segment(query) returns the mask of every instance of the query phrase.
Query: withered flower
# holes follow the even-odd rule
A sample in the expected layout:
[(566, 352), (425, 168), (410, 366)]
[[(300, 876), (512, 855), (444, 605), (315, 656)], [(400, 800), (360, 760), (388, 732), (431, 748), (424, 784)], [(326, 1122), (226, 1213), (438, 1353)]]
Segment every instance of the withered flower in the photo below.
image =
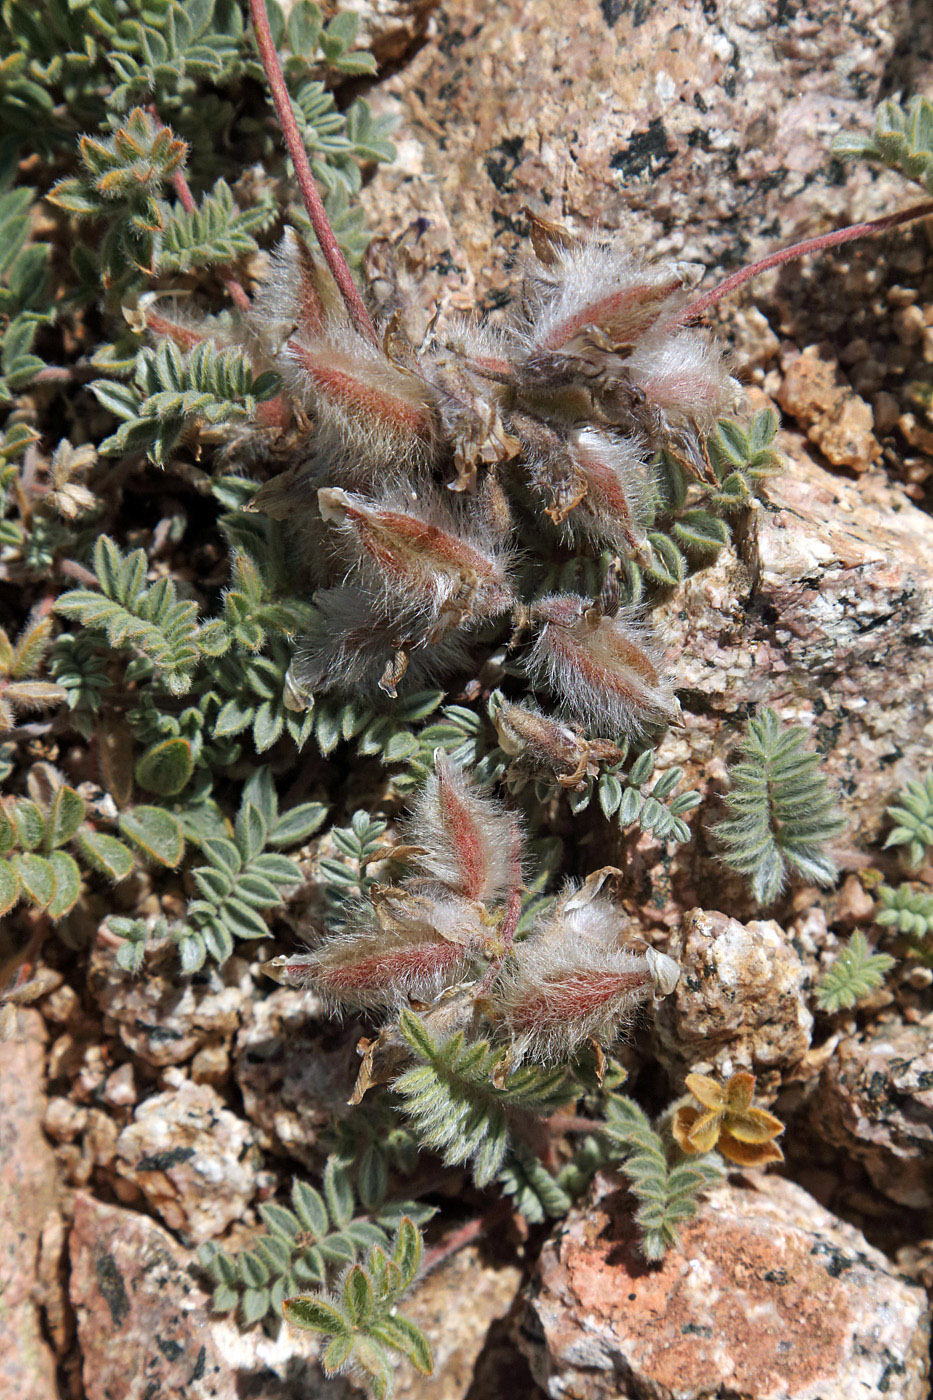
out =
[(784, 1132), (784, 1124), (767, 1110), (754, 1106), (755, 1076), (747, 1072), (736, 1072), (722, 1085), (712, 1078), (696, 1074), (687, 1075), (685, 1083), (688, 1090), (699, 1103), (699, 1108), (686, 1104), (677, 1109), (672, 1124), (673, 1136), (683, 1151), (691, 1156), (706, 1153), (716, 1148), (728, 1160), (743, 1166), (760, 1166), (784, 1160), (782, 1150), (773, 1140)]

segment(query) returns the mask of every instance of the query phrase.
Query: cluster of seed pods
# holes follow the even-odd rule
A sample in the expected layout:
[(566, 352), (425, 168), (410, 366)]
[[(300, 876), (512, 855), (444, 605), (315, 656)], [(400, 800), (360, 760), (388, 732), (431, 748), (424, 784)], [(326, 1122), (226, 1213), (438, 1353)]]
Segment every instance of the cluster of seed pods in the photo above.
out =
[(410, 872), (399, 885), (374, 885), (348, 914), (345, 928), (305, 954), (276, 958), (267, 970), (286, 984), (313, 987), (333, 1009), (358, 1008), (393, 1011), (412, 1002), (421, 1008), (430, 1027), (436, 1019), (445, 1038), (455, 1030), (491, 1035), (506, 1047), (509, 1061), (566, 1062), (586, 1042), (608, 1047), (637, 1008), (653, 995), (667, 995), (677, 983), (679, 968), (672, 958), (627, 939), (624, 915), (600, 890), (609, 870), (598, 871), (581, 888), (569, 885), (520, 942), (512, 944), (522, 901), (522, 833), (517, 817), (478, 789), (464, 772), (438, 753), (434, 771), (420, 793), (398, 855), (406, 859)]
[[(737, 397), (721, 349), (703, 332), (683, 325), (697, 271), (692, 265), (646, 260), (616, 239), (595, 234), (578, 237), (531, 216), (534, 257), (525, 265), (510, 315), (501, 325), (461, 319), (431, 328), (417, 347), (406, 330), (406, 306), (397, 280), (383, 278), (370, 294), (375, 339), (354, 324), (330, 274), (294, 232), (286, 232), (242, 327), (240, 344), (261, 368), (275, 367), (284, 382), (281, 396), (262, 406), (260, 424), (290, 452), (286, 470), (262, 487), (254, 505), (289, 522), (303, 573), (314, 591), (314, 624), (298, 646), (291, 678), (299, 695), (371, 693), (449, 680), (475, 663), (476, 642), (512, 619), (518, 659), (547, 710), (594, 735), (617, 740), (676, 717), (679, 705), (647, 627), (635, 609), (621, 606), (613, 570), (597, 598), (558, 593), (528, 602), (518, 595), (516, 569), (568, 546), (624, 560), (643, 558), (653, 500), (651, 458), (664, 447), (698, 477), (708, 476), (703, 435)], [(196, 330), (162, 311), (149, 315), (150, 330), (189, 343)]]

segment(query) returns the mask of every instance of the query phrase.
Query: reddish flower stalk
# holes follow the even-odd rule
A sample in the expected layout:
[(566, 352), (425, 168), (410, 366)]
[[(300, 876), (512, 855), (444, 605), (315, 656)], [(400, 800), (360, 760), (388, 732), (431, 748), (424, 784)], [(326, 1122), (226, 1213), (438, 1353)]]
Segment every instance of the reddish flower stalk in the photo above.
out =
[(313, 178), (303, 141), (296, 121), (279, 59), (269, 26), (265, 0), (250, 0), (250, 12), (259, 53), (270, 87), (280, 125), (308, 215), (327, 265), (340, 291), (350, 317), (357, 330), (375, 344), (377, 339), (371, 319), (335, 237)]
[(682, 309), (668, 325), (694, 319), (745, 282), (771, 268), (800, 258), (808, 254), (817, 252), (933, 215), (933, 200), (877, 219), (845, 227), (803, 241), (771, 254), (757, 262), (744, 267)]
[[(187, 213), (195, 212), (196, 205), (187, 181), (181, 171), (176, 171), (172, 178), (172, 183), (180, 202)], [(238, 280), (231, 276), (224, 275), (223, 279), (231, 298), (241, 311), (248, 312), (251, 308), (250, 298)], [(154, 104), (150, 104), (148, 109), (150, 114), (160, 127), (165, 127)]]

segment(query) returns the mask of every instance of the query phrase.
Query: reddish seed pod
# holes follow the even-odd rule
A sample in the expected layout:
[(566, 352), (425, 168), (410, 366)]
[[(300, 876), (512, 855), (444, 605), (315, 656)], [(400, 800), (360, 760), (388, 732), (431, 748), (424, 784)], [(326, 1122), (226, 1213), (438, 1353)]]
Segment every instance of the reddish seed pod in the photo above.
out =
[(516, 601), (507, 580), (506, 560), (498, 551), (486, 549), (457, 532), (449, 515), (445, 525), (434, 523), (446, 515), (430, 501), (416, 510), (376, 504), (338, 488), (322, 488), (317, 495), (322, 517), (338, 528), (343, 543), (369, 583), (396, 617), (420, 614), (434, 622), (426, 640), (438, 640), (451, 628), (508, 611)]
[(550, 595), (532, 608), (532, 623), (537, 625), (537, 635), (525, 665), (534, 683), (546, 686), (557, 696), (565, 714), (581, 720), (592, 731), (612, 738), (637, 736), (651, 725), (676, 720), (681, 710), (669, 680), (663, 673), (649, 633), (631, 609), (622, 609), (613, 618), (597, 614), (588, 600), (576, 595)]
[(670, 426), (688, 423), (708, 429), (718, 417), (732, 410), (741, 394), (739, 383), (729, 376), (726, 359), (720, 346), (697, 331), (678, 331), (646, 339), (635, 348), (626, 364), (632, 382)]
[(439, 751), (435, 760), (435, 773), (428, 777), (409, 823), (408, 839), (424, 851), (416, 859), (416, 867), (427, 877), (459, 895), (488, 906), (505, 901), (521, 882), (520, 844), (521, 834), (517, 819), (496, 800), (483, 794), (462, 770)]
[(667, 261), (649, 263), (624, 245), (586, 238), (568, 247), (557, 248), (547, 274), (533, 272), (528, 294), (526, 343), (531, 354), (551, 354), (569, 349), (596, 329), (610, 346), (621, 353), (646, 334), (660, 318), (673, 316), (684, 304), (701, 271), (692, 265)]
[(624, 759), (626, 750), (606, 741), (588, 739), (568, 725), (547, 716), (531, 706), (510, 704), (501, 699), (492, 715), (500, 746), (507, 755), (528, 766), (556, 775), (559, 784), (572, 789), (583, 788), (586, 778), (597, 776), (599, 761), (614, 763)]
[(147, 292), (139, 298), (134, 310), (125, 313), (130, 326), (138, 332), (146, 331), (155, 340), (169, 340), (185, 353), (208, 340), (220, 350), (228, 347), (236, 341), (230, 326), (219, 319), (198, 314), (196, 309), (190, 305), (154, 292)]
[(287, 340), (273, 360), (293, 396), (315, 417), (321, 434), (368, 456), (374, 464), (407, 470), (423, 468), (434, 455), (437, 427), (432, 399), (422, 380), (390, 360), (380, 349), (350, 327), (335, 327), (317, 339), (298, 332)]
[(294, 689), (296, 708), (304, 708), (312, 696), (333, 691), (368, 695), (380, 688), (391, 695), (403, 677), (407, 686), (414, 690), (433, 684), (453, 672), (466, 669), (469, 656), (465, 634), (451, 631), (428, 646), (425, 626), (410, 618), (403, 628), (398, 618), (389, 617), (373, 598), (356, 587), (319, 590), (315, 595), (312, 625), (299, 639), (289, 676)]
[(571, 536), (583, 535), (622, 554), (637, 554), (645, 541), (645, 529), (650, 519), (652, 500), (647, 452), (638, 440), (621, 435), (611, 435), (590, 427), (570, 433), (569, 445), (576, 469), (585, 484), (585, 494), (567, 519), (566, 524)]
[(312, 337), (322, 335), (328, 322), (335, 323), (346, 319), (338, 289), (332, 278), (294, 229), (287, 227), (270, 260), (268, 271), (250, 312), (249, 326), (276, 351), (293, 332)]
[(537, 1063), (566, 1062), (588, 1039), (608, 1047), (640, 1007), (651, 995), (668, 995), (678, 980), (679, 968), (674, 960), (649, 948), (624, 946), (625, 922), (619, 910), (608, 899), (571, 888), (566, 889), (554, 912), (514, 949), (490, 992), (487, 1013), (519, 1059), (534, 1059)]
[(627, 556), (635, 556), (643, 546), (652, 506), (651, 476), (645, 447), (639, 439), (619, 433), (613, 434), (593, 428), (573, 429), (565, 438), (524, 416), (522, 423), (530, 485), (546, 501), (545, 512), (560, 528), (568, 543), (587, 539)]
[(286, 985), (312, 988), (324, 998), (332, 1010), (350, 1007), (371, 1009), (400, 1007), (411, 997), (429, 1001), (462, 976), (469, 965), (470, 954), (467, 948), (439, 937), (414, 939), (403, 929), (371, 927), (329, 937), (320, 948), (306, 954), (274, 960), (268, 969)]

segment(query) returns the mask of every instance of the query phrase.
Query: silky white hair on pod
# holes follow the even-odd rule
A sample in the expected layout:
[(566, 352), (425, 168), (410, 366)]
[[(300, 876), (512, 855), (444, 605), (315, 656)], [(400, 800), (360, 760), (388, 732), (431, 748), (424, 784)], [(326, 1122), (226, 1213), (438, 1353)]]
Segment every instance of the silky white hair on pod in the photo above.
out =
[(554, 265), (546, 270), (532, 267), (528, 281), (523, 340), (529, 353), (558, 353), (571, 345), (576, 338), (595, 326), (617, 346), (630, 345), (646, 334), (655, 323), (678, 312), (686, 302), (688, 290), (697, 283), (698, 273), (694, 265), (665, 261), (649, 262), (622, 244), (588, 238), (556, 251)]
[(582, 721), (591, 732), (613, 739), (639, 736), (651, 725), (677, 719), (681, 709), (670, 681), (663, 671), (654, 638), (634, 608), (622, 608), (615, 617), (593, 616), (590, 599), (571, 594), (549, 596), (534, 607), (531, 620), (539, 626), (525, 665), (533, 684), (547, 687), (558, 700), (564, 716)]
[(445, 609), (457, 612), (457, 624), (500, 615), (512, 607), (515, 599), (508, 581), (508, 556), (497, 544), (487, 545), (482, 538), (463, 528), (460, 521), (434, 495), (426, 493), (415, 502), (372, 501), (339, 488), (324, 488), (318, 491), (319, 508), (323, 519), (333, 525), (349, 562), (391, 615), (420, 614), (436, 621)]
[(517, 819), (496, 799), (484, 794), (463, 770), (439, 752), (435, 758), (435, 771), (427, 777), (408, 822), (407, 835), (410, 843), (422, 849), (413, 862), (418, 871), (470, 900), (493, 905), (505, 899), (521, 880), (520, 852), (521, 832)]
[(598, 895), (582, 903), (574, 903), (575, 889), (567, 888), (554, 911), (523, 941), (515, 946), (490, 993), (491, 1014), (500, 1034), (508, 1038), (515, 1057), (542, 1063), (567, 1062), (588, 1039), (607, 1047), (632, 1020), (639, 1007), (655, 994), (664, 995), (673, 989), (680, 971), (674, 960), (656, 951), (626, 946), (621, 941), (627, 927), (623, 915), (611, 901)]

